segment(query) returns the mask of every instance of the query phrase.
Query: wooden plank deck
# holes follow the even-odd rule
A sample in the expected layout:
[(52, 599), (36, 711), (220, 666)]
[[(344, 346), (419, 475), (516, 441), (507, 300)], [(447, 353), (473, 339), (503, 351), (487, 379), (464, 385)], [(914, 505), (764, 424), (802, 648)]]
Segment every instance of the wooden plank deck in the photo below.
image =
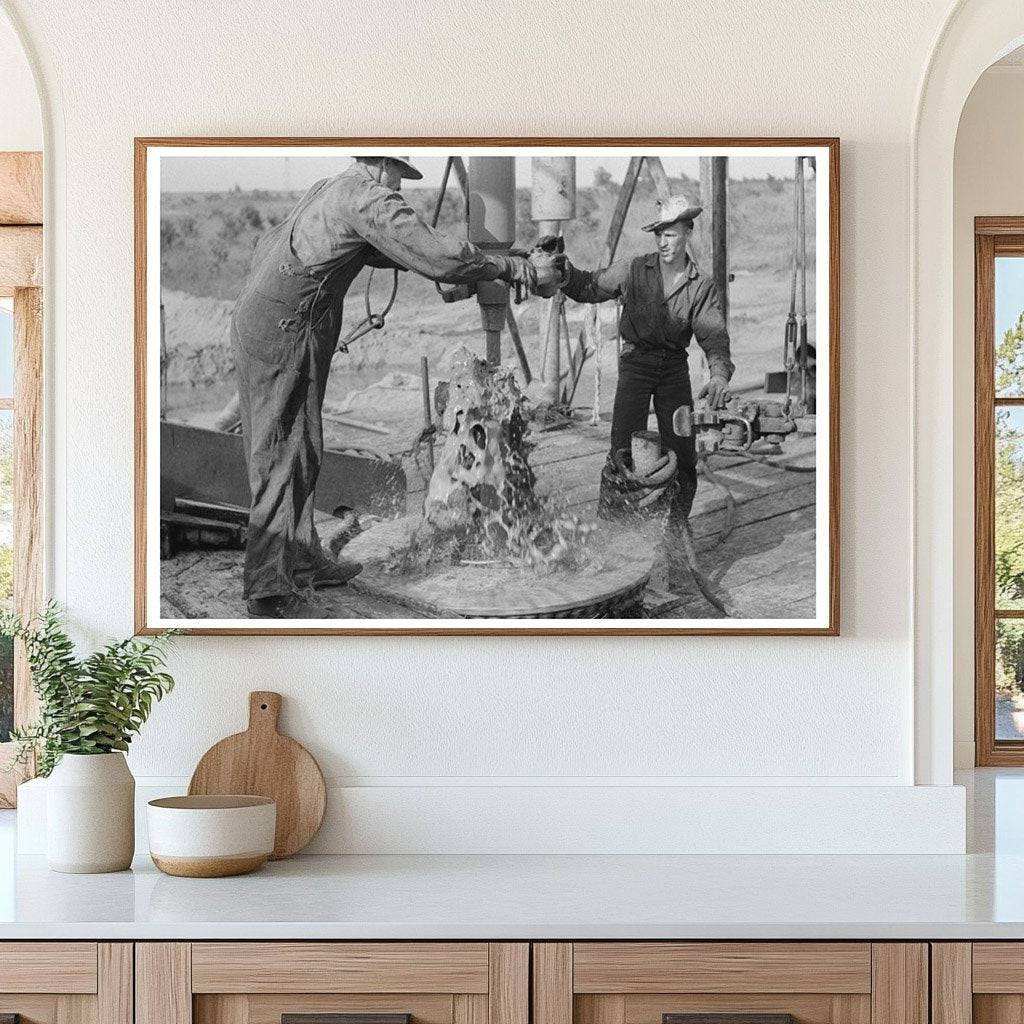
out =
[[(811, 618), (815, 612), (816, 473), (793, 473), (738, 457), (715, 457), (711, 460), (716, 478), (730, 490), (736, 503), (731, 534), (721, 541), (727, 523), (726, 500), (722, 488), (701, 475), (691, 518), (699, 564), (713, 590), (737, 618)], [(607, 454), (609, 425), (606, 419), (596, 426), (580, 421), (567, 428), (532, 434), (535, 447), (531, 457), (540, 493), (555, 497), (557, 505), (586, 518), (596, 515), (601, 470)], [(164, 608), (166, 616), (245, 618), (240, 583), (242, 553), (235, 551), (184, 552), (162, 563)], [(723, 617), (699, 592), (679, 552), (666, 552), (658, 562), (649, 588), (648, 615), (664, 619), (702, 619)], [(425, 613), (385, 599), (380, 593), (369, 593), (350, 588), (320, 593), (332, 616), (340, 618), (427, 618)], [(421, 505), (425, 489), (426, 458), (404, 462), (409, 484), (407, 507), (411, 512)], [(779, 461), (808, 465), (814, 454), (814, 437), (789, 440)]]

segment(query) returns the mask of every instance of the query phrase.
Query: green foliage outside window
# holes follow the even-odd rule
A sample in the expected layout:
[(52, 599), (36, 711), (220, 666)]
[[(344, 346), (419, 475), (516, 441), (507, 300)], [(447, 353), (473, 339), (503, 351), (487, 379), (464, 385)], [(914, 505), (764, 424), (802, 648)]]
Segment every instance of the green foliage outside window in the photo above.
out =
[[(1003, 408), (996, 411), (995, 492), (995, 563), (996, 608), (1024, 608), (1024, 410)], [(997, 621), (997, 688), (1004, 691), (1024, 689), (1024, 628), (1013, 621)], [(1007, 330), (996, 350), (996, 395), (1020, 395), (1024, 386), (1024, 312), (1013, 327)]]
[(996, 688), (998, 692), (1018, 697), (1024, 696), (1021, 689), (1024, 682), (1024, 628), (1014, 620), (1003, 619), (996, 622)]
[[(1011, 607), (1024, 599), (1024, 433), (1022, 415), (1015, 410), (999, 409), (996, 414), (995, 509), (996, 543), (996, 607)], [(996, 395), (1016, 390), (1024, 379), (1024, 312), (1014, 327), (1006, 331), (1003, 339), (996, 351)]]
[(1014, 327), (1008, 329), (996, 350), (996, 371), (995, 392), (997, 396), (1020, 396), (1024, 390), (1024, 313), (1022, 311)]
[(4, 604), (9, 602), (13, 594), (13, 549), (9, 546), (0, 546), (0, 603)]

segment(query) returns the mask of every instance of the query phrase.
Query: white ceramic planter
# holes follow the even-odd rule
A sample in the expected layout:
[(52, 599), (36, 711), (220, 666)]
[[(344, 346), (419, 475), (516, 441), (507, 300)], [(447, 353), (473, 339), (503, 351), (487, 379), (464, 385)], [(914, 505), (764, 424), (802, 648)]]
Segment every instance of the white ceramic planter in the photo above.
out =
[(47, 780), (47, 863), (53, 871), (72, 873), (100, 873), (124, 870), (130, 867), (134, 853), (134, 803), (135, 781), (121, 752), (91, 755), (64, 755)]

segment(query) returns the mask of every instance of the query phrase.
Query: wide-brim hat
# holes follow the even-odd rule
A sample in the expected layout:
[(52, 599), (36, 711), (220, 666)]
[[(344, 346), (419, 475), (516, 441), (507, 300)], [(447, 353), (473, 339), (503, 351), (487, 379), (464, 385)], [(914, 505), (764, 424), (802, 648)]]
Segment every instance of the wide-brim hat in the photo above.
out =
[(703, 211), (703, 207), (694, 204), (684, 195), (672, 195), (663, 201), (659, 201), (659, 218), (643, 226), (642, 230), (648, 232), (656, 231), (683, 220), (692, 220)]
[(410, 163), (407, 157), (388, 154), (384, 155), (378, 154), (357, 154), (354, 159), (361, 160), (390, 160), (398, 164), (401, 169), (401, 178), (411, 180), (421, 180), (424, 176), (417, 168)]

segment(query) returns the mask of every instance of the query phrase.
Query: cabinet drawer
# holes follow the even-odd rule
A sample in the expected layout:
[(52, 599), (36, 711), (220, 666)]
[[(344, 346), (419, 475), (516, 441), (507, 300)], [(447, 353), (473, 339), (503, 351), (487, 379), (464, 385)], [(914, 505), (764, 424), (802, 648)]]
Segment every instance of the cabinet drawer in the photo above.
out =
[(96, 943), (82, 942), (0, 942), (0, 993), (52, 993), (93, 994), (97, 992), (98, 969), (98, 951)]
[(974, 943), (972, 953), (972, 967), (973, 989), (975, 993), (1024, 995), (1024, 943), (1012, 942), (992, 942), (990, 943)]
[(657, 993), (661, 992), (756, 993), (802, 992), (807, 993), (871, 993), (871, 946), (866, 943), (579, 943), (574, 946), (573, 980), (575, 993)]
[[(533, 946), (533, 1024), (683, 1024), (671, 1021), (671, 1015), (717, 1015), (716, 1024), (910, 1024), (928, 1024), (928, 949), (922, 943), (804, 942), (591, 942), (583, 943), (538, 943)], [(695, 1018), (684, 1024), (712, 1024)]]
[(197, 943), (192, 945), (192, 987), (194, 993), (323, 993), (487, 993), (488, 987), (489, 952), (487, 943), (298, 943)]
[(436, 942), (203, 942), (199, 943), (139, 943), (136, 948), (136, 982), (138, 990), (136, 1024), (280, 1024), (283, 1015), (371, 1014), (408, 1015), (410, 1024), (529, 1024), (529, 946), (525, 943)]
[(129, 943), (51, 942), (0, 942), (0, 1018), (8, 1015), (17, 1016), (23, 1024), (132, 1024), (133, 976), (133, 949)]

